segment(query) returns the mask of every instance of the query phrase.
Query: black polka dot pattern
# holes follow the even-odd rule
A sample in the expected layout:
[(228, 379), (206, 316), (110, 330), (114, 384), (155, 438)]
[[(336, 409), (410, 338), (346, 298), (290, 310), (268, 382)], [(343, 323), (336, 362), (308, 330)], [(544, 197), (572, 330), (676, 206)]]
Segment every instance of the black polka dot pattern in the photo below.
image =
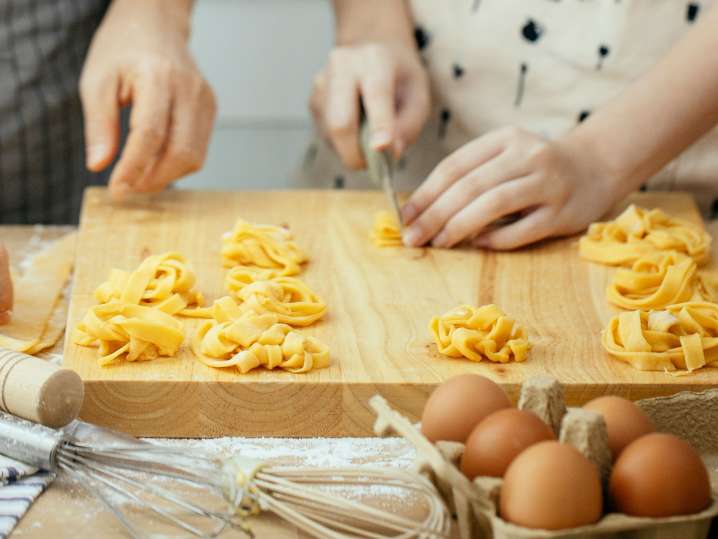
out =
[(610, 49), (608, 45), (604, 44), (600, 44), (597, 51), (598, 53), (598, 60), (596, 65), (596, 69), (598, 70), (602, 69), (604, 60), (608, 57), (610, 53)]
[(339, 175), (334, 178), (333, 187), (335, 189), (336, 189), (340, 190), (345, 188), (345, 179), (343, 176)]
[(544, 32), (544, 27), (539, 23), (533, 19), (529, 18), (526, 22), (521, 29), (521, 34), (523, 38), (527, 41), (531, 43), (537, 43), (542, 36)]
[(421, 26), (416, 26), (414, 32), (414, 36), (417, 48), (422, 51), (430, 44), (431, 38), (430, 34)]
[(451, 118), (451, 112), (449, 109), (443, 108), (440, 113), (438, 134), (438, 138), (441, 140), (445, 138), (447, 133), (447, 128)]
[(689, 2), (686, 7), (686, 18), (687, 22), (692, 23), (696, 20), (700, 12), (700, 8), (701, 8), (700, 4), (693, 2)]
[(455, 63), (452, 67), (452, 74), (454, 79), (460, 79), (464, 74), (464, 68), (460, 65)]
[(590, 116), (591, 112), (590, 110), (581, 110), (579, 114), (577, 119), (577, 123), (581, 123), (587, 119)]
[(528, 63), (522, 62), (519, 67), (519, 75), (515, 97), (514, 102), (514, 107), (519, 108), (523, 101), (525, 86), (526, 77), (528, 72)]

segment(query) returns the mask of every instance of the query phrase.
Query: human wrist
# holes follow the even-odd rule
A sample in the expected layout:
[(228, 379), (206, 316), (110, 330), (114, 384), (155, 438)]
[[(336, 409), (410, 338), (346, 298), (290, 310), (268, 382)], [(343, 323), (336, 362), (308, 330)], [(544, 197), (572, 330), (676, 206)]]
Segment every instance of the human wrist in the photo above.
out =
[(409, 14), (403, 0), (363, 0), (359, 2), (352, 0), (334, 0), (336, 25), (336, 45), (353, 45), (372, 42), (388, 43), (410, 47), (414, 48), (413, 34)]
[(616, 139), (608, 133), (597, 126), (591, 126), (586, 123), (578, 126), (562, 138), (561, 143), (570, 154), (582, 160), (584, 164), (583, 169), (594, 178), (602, 182), (602, 188), (616, 201), (620, 200), (632, 192), (638, 189), (645, 180), (644, 176), (632, 150), (616, 143)]
[(191, 25), (191, 17), (194, 4), (194, 0), (113, 0), (106, 16), (103, 21), (103, 25), (117, 21), (124, 26), (142, 24), (149, 20), (159, 22), (164, 29), (176, 31), (185, 41), (189, 40)]

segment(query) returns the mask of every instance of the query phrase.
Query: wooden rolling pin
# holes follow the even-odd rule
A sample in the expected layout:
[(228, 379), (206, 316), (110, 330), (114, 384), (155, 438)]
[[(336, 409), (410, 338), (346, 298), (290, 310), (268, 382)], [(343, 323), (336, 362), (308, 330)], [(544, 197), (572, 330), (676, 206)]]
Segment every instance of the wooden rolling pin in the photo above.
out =
[(54, 428), (62, 427), (77, 418), (83, 401), (84, 391), (82, 380), (76, 372), (61, 368), (49, 362), (24, 354), (0, 348), (0, 410), (28, 420)]

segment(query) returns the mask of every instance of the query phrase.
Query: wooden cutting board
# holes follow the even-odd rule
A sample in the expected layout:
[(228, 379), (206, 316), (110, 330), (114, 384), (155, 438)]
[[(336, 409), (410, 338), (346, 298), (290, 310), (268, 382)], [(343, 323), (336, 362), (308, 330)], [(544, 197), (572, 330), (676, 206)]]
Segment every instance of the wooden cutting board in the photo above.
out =
[[(514, 399), (523, 378), (540, 373), (553, 374), (563, 383), (569, 403), (578, 404), (605, 393), (636, 399), (718, 385), (718, 369), (704, 369), (688, 377), (641, 372), (608, 357), (600, 346), (600, 331), (613, 312), (603, 297), (612, 270), (579, 259), (575, 237), (509, 253), (422, 249), (379, 249), (367, 237), (374, 213), (386, 205), (382, 194), (375, 192), (313, 191), (209, 193), (176, 190), (123, 205), (111, 205), (105, 189), (88, 189), (84, 204), (68, 329), (72, 329), (94, 302), (91, 294), (113, 268), (134, 269), (146, 255), (172, 250), (182, 252), (195, 267), (201, 289), (210, 301), (224, 294), (219, 251), (221, 235), (240, 217), (250, 221), (288, 225), (311, 259), (301, 277), (325, 300), (329, 309), (326, 319), (305, 331), (325, 341), (331, 349), (331, 367), (297, 376), (286, 372), (257, 370), (247, 374), (205, 367), (185, 345), (177, 357), (99, 368), (96, 349), (75, 346), (68, 338), (64, 364), (78, 371), (87, 385), (82, 418), (138, 435), (178, 437), (234, 435), (265, 436), (333, 436), (370, 435), (373, 418), (366, 401), (377, 392), (415, 419), (433, 388), (448, 377), (465, 372), (481, 373), (502, 384)], [(495, 303), (527, 327), (533, 347), (528, 360), (521, 364), (476, 363), (439, 356), (427, 328), (430, 318), (462, 303)], [(700, 222), (700, 216), (688, 194), (636, 194), (635, 201), (648, 207), (661, 207), (674, 215)]]

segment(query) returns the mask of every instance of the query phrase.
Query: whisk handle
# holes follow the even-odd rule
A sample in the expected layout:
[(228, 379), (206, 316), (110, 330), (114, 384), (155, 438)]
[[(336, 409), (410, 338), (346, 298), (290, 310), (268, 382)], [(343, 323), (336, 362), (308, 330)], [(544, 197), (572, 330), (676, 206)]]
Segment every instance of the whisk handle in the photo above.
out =
[(58, 449), (64, 442), (64, 437), (62, 432), (7, 414), (0, 412), (0, 454), (32, 466), (48, 470), (54, 470), (56, 466), (56, 457)]

